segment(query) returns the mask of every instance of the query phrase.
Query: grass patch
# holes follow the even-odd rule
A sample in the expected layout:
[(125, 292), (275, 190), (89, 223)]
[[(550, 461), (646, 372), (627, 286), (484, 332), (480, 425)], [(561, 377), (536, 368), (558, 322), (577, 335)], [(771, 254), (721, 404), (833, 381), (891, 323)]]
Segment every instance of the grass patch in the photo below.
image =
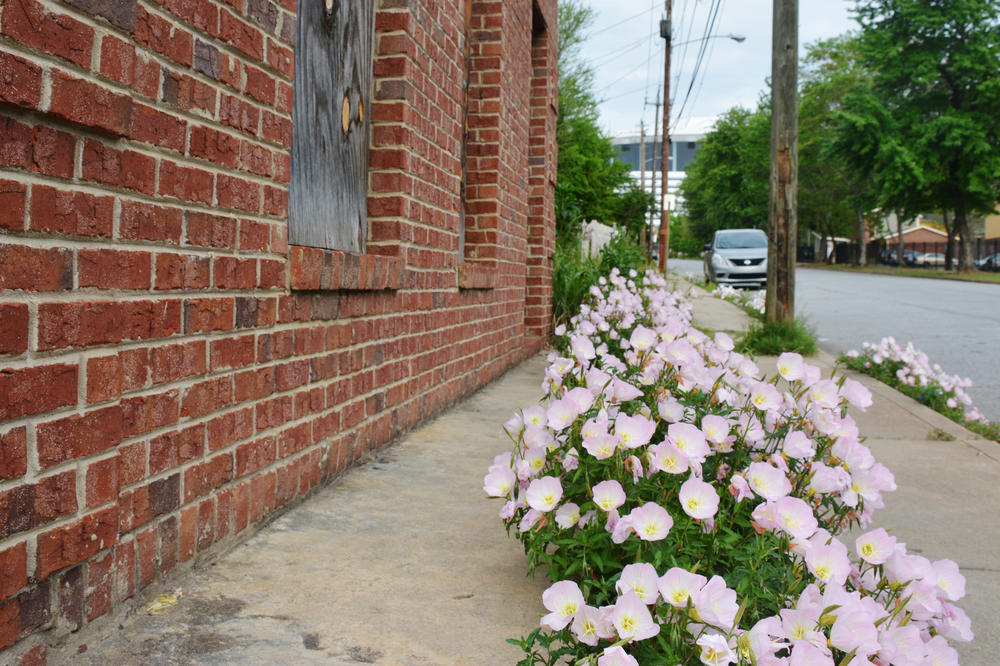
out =
[(813, 331), (801, 319), (796, 319), (794, 323), (759, 321), (753, 322), (745, 335), (736, 347), (738, 352), (755, 356), (762, 355), (772, 356), (787, 352), (796, 352), (805, 356), (814, 355), (818, 349)]
[(956, 438), (952, 435), (940, 429), (936, 428), (928, 434), (927, 439), (934, 441), (954, 441)]
[(911, 277), (918, 277), (948, 280), (1000, 284), (1000, 272), (973, 271), (962, 273), (940, 269), (913, 267), (897, 267), (877, 265), (872, 265), (861, 267), (850, 265), (832, 265), (821, 263), (814, 264), (799, 264), (798, 268), (807, 268), (836, 271)]

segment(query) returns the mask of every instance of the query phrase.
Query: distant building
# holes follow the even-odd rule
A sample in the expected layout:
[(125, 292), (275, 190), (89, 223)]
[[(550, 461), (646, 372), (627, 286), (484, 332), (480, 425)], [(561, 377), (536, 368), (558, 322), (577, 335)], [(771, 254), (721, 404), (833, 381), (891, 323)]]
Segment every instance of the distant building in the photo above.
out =
[[(675, 210), (684, 203), (678, 200), (677, 191), (684, 177), (687, 166), (693, 159), (704, 138), (714, 127), (717, 116), (682, 119), (671, 131), (670, 140), (668, 183), (668, 202), (670, 210)], [(651, 127), (646, 135), (645, 157), (645, 189), (658, 197), (661, 186), (661, 136), (654, 137)], [(641, 135), (636, 133), (614, 135), (611, 143), (619, 149), (618, 160), (630, 166), (632, 176), (636, 182), (640, 182), (642, 169)], [(658, 215), (653, 225), (658, 227)]]

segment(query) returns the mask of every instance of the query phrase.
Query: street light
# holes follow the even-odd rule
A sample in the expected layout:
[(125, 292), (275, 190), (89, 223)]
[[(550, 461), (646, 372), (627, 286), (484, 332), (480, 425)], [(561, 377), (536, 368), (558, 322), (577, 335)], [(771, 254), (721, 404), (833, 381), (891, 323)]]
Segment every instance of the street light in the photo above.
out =
[(727, 38), (739, 43), (745, 42), (746, 38), (744, 35), (736, 34), (726, 34), (724, 35), (721, 34), (717, 35), (712, 35), (693, 40), (689, 40), (681, 43), (671, 44), (672, 47), (684, 46), (693, 43), (705, 41), (710, 39), (721, 38)]

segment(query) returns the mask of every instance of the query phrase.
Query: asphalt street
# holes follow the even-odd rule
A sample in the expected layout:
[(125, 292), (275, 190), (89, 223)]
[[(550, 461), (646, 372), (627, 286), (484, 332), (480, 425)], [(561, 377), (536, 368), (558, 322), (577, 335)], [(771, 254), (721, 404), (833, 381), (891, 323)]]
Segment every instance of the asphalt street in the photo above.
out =
[[(796, 271), (796, 310), (816, 332), (822, 348), (836, 356), (865, 342), (877, 342), (885, 336), (893, 336), (900, 344), (911, 340), (947, 373), (972, 378), (973, 385), (969, 392), (976, 406), (993, 421), (1000, 420), (1000, 285), (970, 282), (828, 271), (801, 267)], [(677, 274), (702, 279), (701, 261), (671, 259), (669, 269)]]

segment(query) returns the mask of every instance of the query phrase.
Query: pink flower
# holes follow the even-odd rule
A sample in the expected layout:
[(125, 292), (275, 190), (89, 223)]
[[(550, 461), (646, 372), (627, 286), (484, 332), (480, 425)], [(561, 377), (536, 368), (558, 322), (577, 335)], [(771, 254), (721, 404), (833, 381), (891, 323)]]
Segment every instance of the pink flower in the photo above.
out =
[(617, 449), (618, 443), (618, 438), (607, 433), (584, 438), (583, 442), (583, 446), (585, 450), (599, 460), (603, 460), (611, 457)]
[(859, 536), (856, 540), (856, 550), (859, 557), (870, 564), (884, 564), (894, 552), (897, 539), (889, 534), (881, 527)]
[(649, 502), (637, 508), (628, 515), (633, 528), (640, 539), (646, 541), (658, 541), (666, 537), (673, 525), (673, 521), (666, 509), (654, 502)]
[(573, 406), (577, 414), (581, 414), (589, 409), (593, 404), (595, 397), (591, 391), (584, 387), (576, 387), (567, 392), (563, 399)]
[(851, 569), (851, 565), (845, 545), (834, 538), (829, 545), (813, 545), (806, 551), (805, 560), (808, 568), (817, 578), (825, 583), (833, 583), (842, 586), (846, 581)]
[(602, 656), (597, 659), (597, 666), (639, 666), (637, 660), (633, 657), (627, 654), (621, 646), (612, 646), (604, 649)]
[(715, 574), (704, 586), (693, 595), (692, 600), (699, 619), (704, 623), (726, 631), (732, 628), (738, 608), (736, 592), (727, 588), (724, 579)]
[(781, 406), (782, 400), (781, 394), (777, 390), (772, 384), (765, 382), (759, 382), (751, 389), (750, 396), (750, 403), (758, 409), (764, 411), (772, 411), (777, 409)]
[(647, 605), (652, 605), (657, 602), (659, 595), (657, 574), (652, 564), (641, 562), (627, 565), (623, 568), (619, 579), (616, 583), (616, 590), (620, 595), (631, 590)]
[(821, 380), (812, 385), (809, 395), (810, 400), (816, 405), (820, 407), (832, 409), (837, 407), (840, 401), (837, 384), (830, 380)]
[(517, 530), (521, 533), (529, 531), (536, 525), (543, 516), (543, 512), (533, 509), (531, 509), (525, 513), (520, 522)]
[(879, 648), (878, 637), (878, 631), (871, 616), (856, 605), (838, 608), (836, 619), (830, 631), (830, 644), (840, 650), (847, 652), (854, 650), (860, 655), (869, 656), (877, 652)]
[(696, 520), (705, 520), (713, 517), (718, 510), (719, 496), (712, 485), (699, 479), (692, 477), (683, 483), (679, 491), (679, 500), (685, 513)]
[(593, 498), (596, 505), (605, 511), (610, 511), (619, 507), (626, 501), (626, 495), (620, 483), (615, 480), (607, 480), (597, 484), (592, 488)]
[(726, 666), (739, 660), (738, 656), (730, 647), (725, 637), (714, 633), (704, 633), (697, 639), (696, 644), (700, 649), (699, 657), (702, 663), (708, 666)]
[(554, 515), (556, 524), (563, 529), (569, 529), (576, 525), (580, 519), (580, 508), (576, 503), (569, 502), (560, 506), (556, 511)]
[(804, 432), (800, 431), (793, 431), (788, 433), (783, 442), (783, 452), (788, 456), (792, 458), (801, 459), (811, 458), (815, 455), (816, 451), (812, 442)]
[(583, 362), (588, 361), (596, 357), (596, 353), (593, 344), (589, 338), (579, 335), (571, 336), (571, 349), (574, 356), (579, 360)]
[(610, 619), (616, 630), (619, 637), (631, 641), (647, 639), (658, 634), (661, 627), (654, 621), (647, 606), (641, 600), (635, 592), (630, 591), (619, 597), (616, 603), (610, 612)]
[(484, 478), (483, 490), (488, 496), (495, 497), (503, 497), (507, 495), (516, 481), (515, 473), (508, 467), (494, 467)]
[(777, 369), (779, 374), (788, 381), (795, 381), (803, 378), (805, 371), (803, 358), (800, 354), (787, 352), (781, 354), (777, 360)]
[(627, 402), (633, 400), (642, 396), (642, 391), (627, 382), (621, 380), (616, 377), (612, 381), (612, 396), (615, 401), (620, 402)]
[(558, 432), (562, 430), (572, 423), (578, 415), (574, 405), (570, 401), (563, 399), (550, 402), (547, 412), (547, 426)]
[(641, 415), (631, 416), (620, 412), (615, 420), (615, 433), (621, 440), (625, 448), (634, 449), (648, 444), (655, 429), (655, 422)]
[(545, 409), (539, 405), (533, 405), (523, 410), (522, 415), (523, 421), (525, 425), (533, 425), (540, 428), (546, 426), (546, 416)]
[(707, 414), (702, 419), (701, 424), (701, 428), (707, 440), (715, 444), (723, 444), (727, 439), (729, 435), (729, 421), (723, 417), (717, 415)]
[(789, 666), (834, 666), (835, 663), (829, 653), (806, 641), (799, 641), (794, 644), (788, 663)]
[(741, 474), (737, 473), (731, 477), (730, 488), (730, 494), (733, 495), (737, 502), (753, 497), (753, 494), (747, 481)]
[(682, 404), (674, 398), (670, 397), (658, 401), (657, 405), (658, 413), (661, 419), (670, 423), (680, 422), (684, 417), (684, 408)]
[(787, 496), (774, 501), (774, 509), (779, 527), (794, 538), (807, 539), (815, 532), (818, 526), (818, 522), (810, 506), (800, 498)]
[(629, 339), (630, 345), (638, 351), (645, 351), (653, 347), (657, 341), (657, 336), (656, 332), (639, 324), (633, 331)]
[(964, 577), (959, 571), (958, 565), (953, 561), (949, 559), (944, 559), (932, 562), (933, 577), (939, 590), (943, 593), (946, 598), (951, 601), (956, 601), (965, 596), (966, 588), (966, 582)]
[(574, 637), (582, 643), (595, 647), (600, 639), (613, 639), (615, 635), (614, 629), (605, 617), (604, 613), (593, 607), (585, 605), (578, 609), (574, 617), (571, 627)]
[(672, 423), (668, 428), (667, 436), (673, 441), (677, 448), (691, 460), (701, 463), (711, 452), (706, 442), (705, 434), (697, 427), (688, 423)]
[(686, 607), (688, 600), (702, 588), (707, 581), (705, 576), (692, 573), (679, 567), (673, 567), (658, 579), (658, 589), (664, 600), (669, 604), (678, 608)]
[(680, 474), (686, 472), (689, 467), (689, 461), (687, 456), (677, 448), (675, 444), (669, 441), (665, 441), (655, 445), (649, 449), (651, 456), (651, 467), (656, 470), (671, 474)]
[(563, 490), (560, 482), (558, 478), (551, 476), (545, 476), (532, 481), (525, 492), (525, 499), (527, 503), (531, 508), (544, 513), (550, 511), (558, 503), (562, 496)]
[(558, 631), (566, 627), (580, 608), (585, 605), (582, 593), (576, 582), (564, 580), (555, 583), (543, 592), (542, 598), (543, 604), (550, 612), (541, 619), (541, 624), (554, 630)]
[(840, 390), (840, 394), (851, 404), (865, 412), (872, 403), (872, 395), (869, 389), (859, 382), (850, 378), (846, 378), (843, 385)]
[(791, 483), (782, 471), (767, 463), (761, 462), (753, 462), (745, 474), (751, 488), (759, 495), (768, 500), (776, 500), (789, 494), (792, 489)]

